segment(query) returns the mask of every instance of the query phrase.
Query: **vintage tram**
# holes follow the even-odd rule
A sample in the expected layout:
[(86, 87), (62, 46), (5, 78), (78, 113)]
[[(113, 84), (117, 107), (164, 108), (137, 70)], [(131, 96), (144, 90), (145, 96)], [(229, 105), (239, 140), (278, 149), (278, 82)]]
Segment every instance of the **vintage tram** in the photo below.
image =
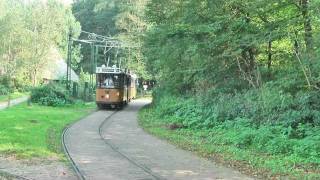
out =
[(97, 83), (96, 90), (96, 103), (99, 109), (108, 108), (116, 108), (121, 109), (125, 105), (131, 101), (132, 99), (136, 98), (137, 92), (136, 88), (137, 78), (134, 74), (132, 74), (127, 70), (122, 70), (116, 66), (110, 67), (103, 66), (97, 67), (96, 72), (96, 79)]

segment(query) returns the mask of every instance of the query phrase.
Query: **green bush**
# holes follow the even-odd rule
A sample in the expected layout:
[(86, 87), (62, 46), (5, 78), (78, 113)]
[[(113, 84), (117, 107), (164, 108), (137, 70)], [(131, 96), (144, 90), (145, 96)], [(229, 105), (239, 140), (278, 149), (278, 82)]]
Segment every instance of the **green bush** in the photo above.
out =
[(7, 95), (9, 93), (9, 89), (3, 85), (0, 84), (0, 95)]
[(4, 87), (9, 88), (10, 84), (10, 80), (8, 76), (0, 76), (0, 84)]
[(18, 76), (12, 79), (10, 83), (10, 79), (8, 76), (0, 76), (0, 95), (5, 95), (9, 93), (9, 92), (12, 93), (17, 91), (20, 92), (26, 92), (30, 91), (31, 87), (31, 84), (30, 84), (28, 79), (27, 78)]
[(14, 80), (14, 89), (18, 91), (19, 92), (27, 92), (31, 91), (32, 87), (32, 84), (28, 78), (28, 77), (21, 76), (17, 76)]
[(258, 89), (225, 94), (217, 93), (213, 96), (209, 92), (206, 96), (198, 98), (192, 97), (176, 97), (163, 92), (155, 91), (155, 97), (153, 113), (157, 119), (161, 119), (166, 125), (175, 124), (182, 124), (181, 128), (195, 129), (201, 129), (211, 131), (215, 136), (211, 139), (212, 143), (231, 145), (243, 149), (250, 149), (260, 152), (275, 155), (281, 154), (294, 157), (303, 158), (306, 163), (320, 163), (320, 129), (319, 125), (320, 113), (320, 96), (318, 92), (308, 91), (301, 91), (295, 94), (282, 91), (275, 87), (270, 86), (266, 86)]
[(31, 101), (35, 103), (38, 103), (42, 105), (49, 106), (62, 106), (68, 104), (73, 104), (74, 102), (69, 93), (63, 88), (65, 87), (58, 84), (49, 84), (40, 87), (34, 88), (31, 92)]
[(7, 95), (10, 91), (9, 85), (10, 87), (9, 78), (6, 76), (0, 76), (0, 95)]

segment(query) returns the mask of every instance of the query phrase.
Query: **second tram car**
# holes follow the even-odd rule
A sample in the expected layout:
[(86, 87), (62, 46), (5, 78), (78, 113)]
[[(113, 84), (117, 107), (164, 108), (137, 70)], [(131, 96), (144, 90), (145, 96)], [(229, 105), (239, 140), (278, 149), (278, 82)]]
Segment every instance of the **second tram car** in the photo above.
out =
[(136, 76), (126, 71), (122, 71), (121, 69), (114, 66), (112, 67), (107, 67), (103, 66), (101, 67), (97, 67), (96, 72), (96, 79), (97, 83), (96, 90), (96, 103), (99, 109), (109, 107), (121, 109), (125, 105), (131, 101), (132, 99), (136, 98)]

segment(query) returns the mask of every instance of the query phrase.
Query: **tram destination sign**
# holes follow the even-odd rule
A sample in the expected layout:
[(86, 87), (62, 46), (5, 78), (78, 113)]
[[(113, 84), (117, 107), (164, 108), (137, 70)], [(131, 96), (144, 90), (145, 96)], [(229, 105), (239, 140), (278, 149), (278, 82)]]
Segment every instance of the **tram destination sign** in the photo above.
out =
[(112, 67), (97, 67), (96, 69), (96, 73), (121, 73), (121, 72), (120, 68)]

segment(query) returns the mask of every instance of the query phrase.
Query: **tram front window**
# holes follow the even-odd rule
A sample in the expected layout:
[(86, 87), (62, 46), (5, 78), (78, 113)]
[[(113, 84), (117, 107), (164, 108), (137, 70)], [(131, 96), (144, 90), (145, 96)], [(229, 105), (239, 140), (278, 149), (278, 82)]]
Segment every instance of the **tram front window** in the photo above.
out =
[(98, 74), (97, 79), (97, 87), (100, 88), (119, 88), (121, 84), (121, 80), (120, 75), (114, 74)]

